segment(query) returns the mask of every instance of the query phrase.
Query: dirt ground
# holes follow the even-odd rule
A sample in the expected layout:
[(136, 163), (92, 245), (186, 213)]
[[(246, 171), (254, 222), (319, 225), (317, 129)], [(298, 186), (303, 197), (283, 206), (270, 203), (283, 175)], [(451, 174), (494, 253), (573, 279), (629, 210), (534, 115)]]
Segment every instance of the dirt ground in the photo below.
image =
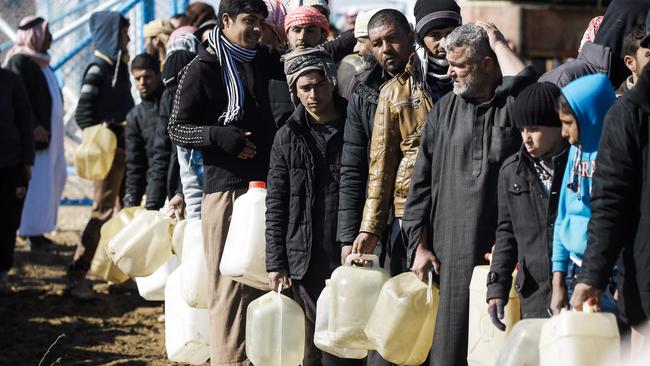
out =
[(148, 302), (140, 298), (136, 290), (110, 295), (108, 285), (99, 281), (94, 282), (94, 287), (99, 293), (99, 299), (90, 303), (81, 303), (63, 295), (65, 267), (70, 261), (81, 230), (88, 219), (90, 207), (62, 206), (59, 215), (59, 231), (49, 236), (59, 243), (53, 252), (30, 252), (28, 246), (19, 241), (16, 251), (14, 268), (9, 274), (16, 291), (13, 295), (0, 297), (0, 365), (38, 365), (48, 348), (60, 335), (65, 334), (52, 348), (41, 364), (46, 365), (168, 365), (173, 363), (166, 360), (164, 344), (164, 323), (158, 320), (163, 313), (163, 302)]

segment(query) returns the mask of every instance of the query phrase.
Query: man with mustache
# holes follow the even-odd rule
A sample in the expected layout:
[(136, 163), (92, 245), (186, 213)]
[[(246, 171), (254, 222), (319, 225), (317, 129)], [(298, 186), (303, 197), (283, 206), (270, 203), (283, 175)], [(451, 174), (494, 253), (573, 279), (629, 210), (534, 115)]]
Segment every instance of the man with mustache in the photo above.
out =
[(497, 224), (497, 180), (500, 167), (506, 158), (516, 152), (521, 143), (517, 130), (513, 127), (509, 110), (517, 93), (536, 79), (534, 69), (526, 66), (508, 47), (503, 35), (493, 25), (480, 22), (462, 25), (450, 33), (444, 41), (449, 67), (448, 74), (453, 80), (453, 91), (440, 99), (429, 114), (421, 140), (421, 145), (411, 179), (402, 227), (408, 243), (407, 247), (408, 263), (416, 275), (426, 282), (428, 270), (434, 269), (439, 275), (440, 301), (430, 361), (430, 365), (442, 366), (466, 365), (469, 304), (469, 284), (474, 266), (482, 263), (483, 256), (494, 243)]

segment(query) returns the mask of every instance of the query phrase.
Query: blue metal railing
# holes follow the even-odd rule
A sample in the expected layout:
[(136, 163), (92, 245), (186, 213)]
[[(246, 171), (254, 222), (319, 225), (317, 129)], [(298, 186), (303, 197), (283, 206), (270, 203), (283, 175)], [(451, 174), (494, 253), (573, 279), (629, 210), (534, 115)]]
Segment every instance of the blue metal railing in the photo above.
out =
[[(83, 39), (80, 43), (61, 57), (52, 67), (56, 71), (59, 69), (69, 61), (86, 47), (92, 43), (92, 36), (90, 35)], [(141, 2), (146, 0), (131, 0), (118, 11), (122, 14), (125, 14)]]
[(70, 16), (80, 11), (84, 10), (90, 5), (92, 5), (98, 2), (100, 0), (87, 0), (83, 2), (82, 2), (67, 10), (67, 12), (49, 20), (50, 25), (51, 25), (55, 24), (69, 16)]

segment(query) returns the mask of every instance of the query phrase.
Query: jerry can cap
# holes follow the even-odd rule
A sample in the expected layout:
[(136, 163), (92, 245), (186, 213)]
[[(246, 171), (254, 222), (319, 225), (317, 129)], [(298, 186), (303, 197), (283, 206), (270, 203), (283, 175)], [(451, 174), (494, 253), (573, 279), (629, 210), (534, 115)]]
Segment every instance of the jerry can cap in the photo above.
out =
[(253, 181), (249, 182), (249, 189), (258, 188), (266, 189), (266, 185), (265, 182), (261, 181)]

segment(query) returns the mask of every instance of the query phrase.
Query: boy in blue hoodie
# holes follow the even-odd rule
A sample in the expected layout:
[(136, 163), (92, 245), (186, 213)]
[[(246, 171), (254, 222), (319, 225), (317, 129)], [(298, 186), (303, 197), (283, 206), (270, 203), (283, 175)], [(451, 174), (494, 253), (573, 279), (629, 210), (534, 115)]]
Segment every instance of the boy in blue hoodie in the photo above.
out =
[[(571, 145), (560, 194), (554, 230), (552, 259), (553, 285), (551, 309), (555, 315), (567, 304), (575, 283), (576, 276), (579, 274), (587, 242), (587, 227), (591, 214), (591, 195), (592, 179), (604, 117), (616, 98), (611, 84), (605, 74), (595, 74), (582, 77), (570, 83), (562, 89), (558, 111), (562, 126), (562, 135)], [(610, 295), (610, 299), (601, 299), (601, 305), (604, 310), (616, 309)]]

